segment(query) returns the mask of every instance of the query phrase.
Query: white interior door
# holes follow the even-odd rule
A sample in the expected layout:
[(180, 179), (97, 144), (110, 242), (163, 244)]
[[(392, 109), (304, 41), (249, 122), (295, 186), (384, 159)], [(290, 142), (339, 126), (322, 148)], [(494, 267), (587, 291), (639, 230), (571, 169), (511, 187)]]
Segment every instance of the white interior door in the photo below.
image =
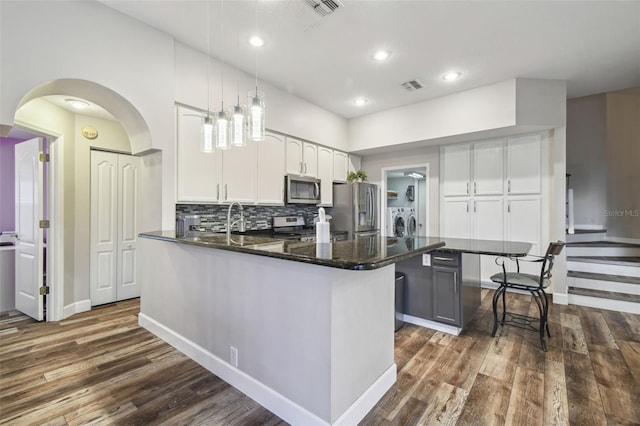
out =
[(140, 157), (126, 155), (118, 155), (118, 207), (117, 211), (118, 217), (118, 244), (117, 249), (118, 255), (116, 267), (117, 274), (116, 285), (116, 300), (124, 300), (140, 296), (140, 284), (136, 279), (137, 257), (137, 247), (138, 195), (140, 164)]
[(43, 182), (42, 163), (38, 160), (42, 143), (42, 138), (36, 138), (15, 145), (15, 213), (17, 238), (15, 250), (15, 295), (16, 309), (39, 321), (44, 320), (43, 298), (38, 291), (43, 285), (43, 232), (39, 225), (39, 221), (42, 217), (43, 209)]
[(117, 186), (118, 182), (117, 171), (118, 154), (98, 151), (91, 151), (91, 237), (90, 248), (91, 252), (90, 265), (90, 297), (92, 306), (116, 301), (117, 229)]

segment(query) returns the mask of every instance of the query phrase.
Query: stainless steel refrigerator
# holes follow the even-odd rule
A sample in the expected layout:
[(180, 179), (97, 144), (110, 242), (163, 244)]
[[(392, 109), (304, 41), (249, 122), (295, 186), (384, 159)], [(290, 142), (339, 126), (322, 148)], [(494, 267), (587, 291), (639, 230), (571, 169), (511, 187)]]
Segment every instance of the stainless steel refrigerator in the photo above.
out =
[(372, 236), (379, 234), (378, 199), (378, 187), (374, 184), (359, 182), (354, 183), (340, 184), (334, 184), (333, 189), (333, 207), (331, 211), (332, 217), (331, 229), (338, 230), (348, 231), (350, 240), (357, 237)]

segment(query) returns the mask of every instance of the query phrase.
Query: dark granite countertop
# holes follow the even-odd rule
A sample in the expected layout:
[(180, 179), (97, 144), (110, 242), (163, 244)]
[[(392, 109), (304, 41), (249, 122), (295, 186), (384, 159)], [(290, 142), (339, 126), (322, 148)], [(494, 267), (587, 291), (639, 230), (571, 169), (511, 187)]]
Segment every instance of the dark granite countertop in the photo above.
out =
[(374, 236), (322, 244), (285, 240), (264, 236), (232, 235), (229, 244), (224, 233), (203, 233), (198, 239), (176, 238), (174, 230), (141, 233), (140, 237), (178, 243), (271, 257), (337, 268), (355, 270), (368, 270), (375, 269), (435, 250), (509, 256), (525, 256), (531, 248), (530, 244), (524, 243), (501, 241), (471, 240), (430, 237), (400, 238)]

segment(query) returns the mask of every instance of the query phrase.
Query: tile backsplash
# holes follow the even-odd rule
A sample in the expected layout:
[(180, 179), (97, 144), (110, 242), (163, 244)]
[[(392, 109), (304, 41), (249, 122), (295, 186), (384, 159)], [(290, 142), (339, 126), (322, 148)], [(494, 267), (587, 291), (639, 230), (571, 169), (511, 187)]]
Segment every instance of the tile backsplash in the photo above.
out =
[[(286, 206), (248, 206), (243, 206), (247, 230), (255, 230), (272, 228), (272, 217), (284, 215), (304, 215), (307, 226), (313, 226), (313, 218), (319, 208), (313, 206), (296, 205)], [(226, 231), (226, 225), (228, 206), (220, 205), (178, 204), (176, 206), (176, 215), (195, 214), (199, 215), (201, 219), (201, 230), (208, 232), (221, 232)], [(232, 211), (232, 221), (239, 219), (239, 209), (235, 205)]]

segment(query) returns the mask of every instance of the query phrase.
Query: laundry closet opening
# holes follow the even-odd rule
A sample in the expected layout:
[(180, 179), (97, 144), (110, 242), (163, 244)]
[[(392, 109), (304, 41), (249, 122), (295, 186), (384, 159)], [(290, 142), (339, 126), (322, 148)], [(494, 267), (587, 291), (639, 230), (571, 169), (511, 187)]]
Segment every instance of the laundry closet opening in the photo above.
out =
[(429, 165), (424, 163), (419, 165), (409, 165), (383, 169), (382, 178), (383, 182), (381, 198), (382, 215), (384, 216), (384, 225), (383, 234), (389, 237), (411, 237), (426, 236), (429, 228), (428, 217), (428, 187)]

